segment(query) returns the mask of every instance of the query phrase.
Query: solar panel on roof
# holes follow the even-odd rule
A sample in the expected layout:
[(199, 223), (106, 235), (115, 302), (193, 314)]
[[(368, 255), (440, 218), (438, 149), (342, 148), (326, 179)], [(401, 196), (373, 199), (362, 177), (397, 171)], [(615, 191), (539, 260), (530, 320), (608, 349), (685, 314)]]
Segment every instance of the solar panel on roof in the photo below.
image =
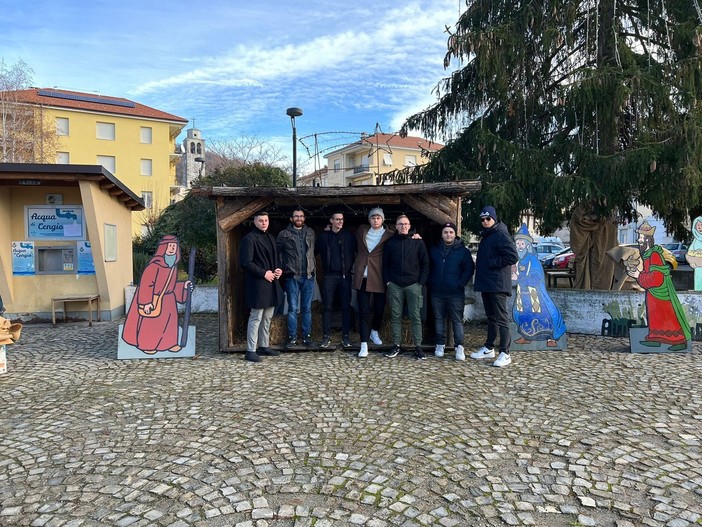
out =
[(85, 95), (74, 94), (41, 89), (43, 90), (38, 90), (37, 95), (57, 98), (67, 100), (72, 100), (84, 102), (88, 102), (133, 108), (135, 107), (135, 103), (131, 101), (125, 101), (110, 99), (104, 97)]

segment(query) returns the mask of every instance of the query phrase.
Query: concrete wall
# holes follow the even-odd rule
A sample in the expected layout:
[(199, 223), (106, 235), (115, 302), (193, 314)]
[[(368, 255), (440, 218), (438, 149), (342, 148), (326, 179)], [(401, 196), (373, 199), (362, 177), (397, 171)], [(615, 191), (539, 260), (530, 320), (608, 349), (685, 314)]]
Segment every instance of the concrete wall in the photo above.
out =
[[(569, 333), (600, 335), (603, 319), (618, 318), (625, 318), (639, 320), (645, 316), (644, 292), (631, 291), (605, 291), (562, 289), (550, 289), (549, 293), (553, 301), (560, 309)], [(678, 297), (686, 312), (690, 326), (694, 328), (697, 323), (702, 323), (702, 292), (696, 291), (678, 292)], [(470, 285), (466, 290), (467, 305), (464, 318), (469, 320), (482, 321), (486, 320), (480, 293), (475, 293)], [(509, 302), (510, 312), (514, 297), (514, 293)]]
[[(638, 319), (645, 313), (644, 293), (627, 291), (586, 291), (566, 289), (549, 290), (553, 300), (561, 310), (569, 333), (601, 335), (602, 319), (617, 318), (621, 315), (626, 318)], [(192, 306), (192, 313), (218, 313), (218, 292), (216, 286), (197, 286), (194, 291)], [(688, 291), (678, 293), (679, 298), (685, 309), (691, 327), (695, 327), (696, 323), (702, 323), (702, 292)], [(466, 290), (466, 301), (465, 320), (482, 322), (486, 320), (480, 294), (475, 293), (470, 285)], [(135, 286), (128, 286), (125, 291), (125, 304), (128, 308), (134, 295)], [(182, 312), (184, 306), (179, 306)], [(512, 296), (509, 307), (511, 308)]]
[[(216, 313), (219, 311), (218, 298), (218, 286), (207, 286), (197, 285), (194, 290), (191, 306), (191, 313)], [(135, 294), (136, 286), (127, 286), (124, 292), (125, 296), (125, 312), (128, 311)], [(179, 304), (179, 311), (183, 312), (186, 306)]]

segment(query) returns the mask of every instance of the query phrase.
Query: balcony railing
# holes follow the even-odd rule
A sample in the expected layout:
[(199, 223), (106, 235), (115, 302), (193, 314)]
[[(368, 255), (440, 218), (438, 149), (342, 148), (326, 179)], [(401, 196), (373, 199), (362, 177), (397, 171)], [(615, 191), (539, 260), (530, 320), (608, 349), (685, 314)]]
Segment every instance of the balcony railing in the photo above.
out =
[(369, 172), (369, 165), (361, 165), (359, 166), (353, 167), (353, 173), (354, 175), (366, 172)]

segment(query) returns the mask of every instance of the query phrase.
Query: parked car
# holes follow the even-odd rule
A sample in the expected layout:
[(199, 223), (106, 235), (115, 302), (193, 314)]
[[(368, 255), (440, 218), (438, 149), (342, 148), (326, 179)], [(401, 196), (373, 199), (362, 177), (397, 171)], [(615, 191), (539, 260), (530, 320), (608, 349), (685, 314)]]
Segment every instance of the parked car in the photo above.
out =
[(539, 260), (543, 260), (552, 256), (562, 251), (564, 247), (561, 245), (554, 243), (540, 243), (535, 246), (536, 253)]
[(573, 268), (575, 261), (575, 253), (570, 249), (566, 252), (561, 254), (554, 257), (552, 265), (553, 269), (559, 269), (564, 270), (568, 269)]
[(686, 261), (685, 257), (687, 253), (688, 247), (681, 242), (675, 242), (669, 243), (663, 245), (662, 247), (670, 251), (679, 263), (685, 263)]
[(554, 267), (553, 263), (555, 258), (562, 255), (567, 253), (572, 252), (570, 247), (565, 247), (556, 253), (548, 255), (541, 259), (542, 266), (546, 269)]

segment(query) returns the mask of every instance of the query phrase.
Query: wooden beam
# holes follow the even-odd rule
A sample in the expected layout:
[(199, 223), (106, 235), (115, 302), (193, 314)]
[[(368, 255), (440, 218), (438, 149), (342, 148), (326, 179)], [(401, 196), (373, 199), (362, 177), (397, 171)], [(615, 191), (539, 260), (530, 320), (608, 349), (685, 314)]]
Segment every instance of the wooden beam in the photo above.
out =
[(402, 201), (425, 216), (441, 224), (449, 222), (454, 222), (455, 218), (438, 209), (429, 204), (422, 198), (414, 195), (402, 194)]
[(237, 199), (225, 201), (221, 206), (218, 202), (217, 215), (218, 225), (223, 232), (229, 232), (244, 221), (253, 215), (257, 211), (265, 209), (273, 200), (267, 197), (257, 197), (253, 199)]
[(293, 200), (326, 196), (343, 198), (351, 197), (386, 196), (401, 194), (442, 194), (450, 196), (467, 195), (477, 193), (482, 186), (479, 180), (464, 180), (460, 181), (395, 185), (378, 185), (339, 187), (211, 187), (192, 188), (191, 192), (198, 195), (213, 197), (245, 197), (266, 196), (272, 198), (289, 198)]

